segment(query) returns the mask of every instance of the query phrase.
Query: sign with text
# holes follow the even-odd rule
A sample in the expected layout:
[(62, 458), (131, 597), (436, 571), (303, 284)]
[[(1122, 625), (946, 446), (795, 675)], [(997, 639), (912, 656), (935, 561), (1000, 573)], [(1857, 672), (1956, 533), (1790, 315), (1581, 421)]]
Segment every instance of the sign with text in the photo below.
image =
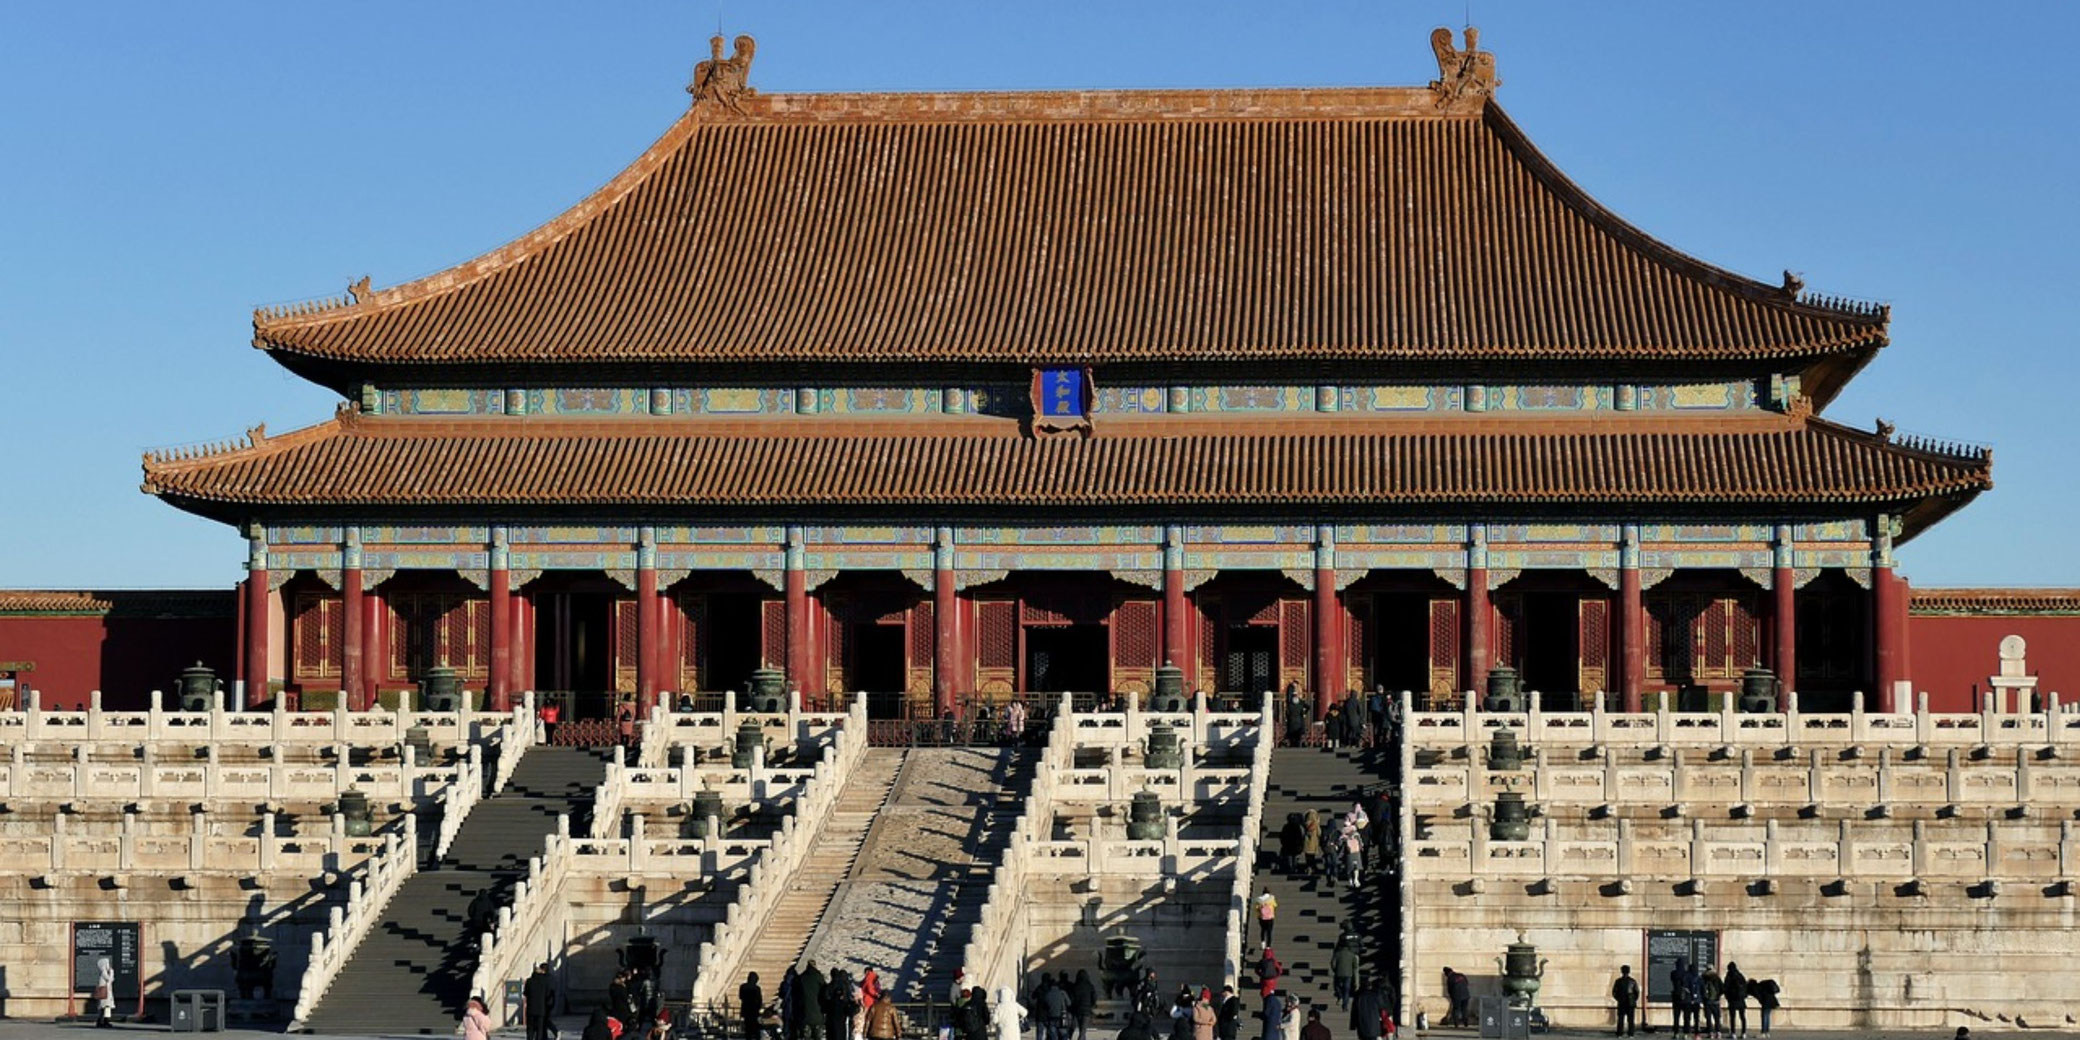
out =
[(1646, 930), (1646, 977), (1642, 980), (1649, 1003), (1671, 1004), (1674, 990), (1672, 976), (1678, 959), (1686, 961), (1690, 967), (1700, 970), (1718, 965), (1718, 935), (1717, 931)]
[(141, 999), (141, 925), (135, 922), (77, 922), (72, 925), (72, 993), (90, 998), (100, 983), (102, 961), (106, 960), (113, 973), (112, 998), (120, 1002)]
[(1050, 418), (1081, 418), (1085, 413), (1085, 371), (1080, 368), (1049, 368), (1040, 370), (1040, 399), (1036, 402), (1038, 415)]

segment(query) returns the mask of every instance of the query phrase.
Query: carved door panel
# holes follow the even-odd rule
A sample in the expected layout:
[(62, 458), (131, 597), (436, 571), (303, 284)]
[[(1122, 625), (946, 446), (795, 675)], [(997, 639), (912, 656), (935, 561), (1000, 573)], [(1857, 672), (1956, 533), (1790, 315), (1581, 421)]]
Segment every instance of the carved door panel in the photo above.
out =
[[(934, 602), (926, 598), (915, 604), (908, 613), (907, 626), (908, 660), (906, 692), (914, 698), (921, 696), (927, 699), (932, 695), (935, 642)], [(955, 682), (956, 690), (965, 684)]]
[(314, 591), (304, 591), (295, 596), (293, 607), (293, 637), (295, 650), (292, 677), (295, 683), (338, 682), (344, 646), (344, 612), (341, 598)]
[(679, 633), (677, 663), (678, 661), (677, 689), (690, 691), (703, 689), (703, 653), (706, 641), (708, 599), (702, 594), (682, 593), (677, 596)]
[[(786, 649), (787, 619), (785, 600), (769, 599), (760, 603), (761, 650), (762, 664), (767, 667), (786, 669), (788, 665)], [(799, 682), (801, 677), (789, 677)]]
[(1604, 598), (1584, 598), (1578, 601), (1578, 620), (1579, 676), (1577, 688), (1581, 693), (1584, 707), (1588, 705), (1592, 697), (1608, 688), (1610, 649), (1610, 603)]
[(1018, 603), (1008, 600), (976, 602), (976, 620), (974, 646), (977, 670), (977, 691), (990, 695), (1007, 694), (1017, 689), (1017, 667), (1020, 656), (1018, 641)]
[(1157, 646), (1156, 603), (1151, 600), (1128, 600), (1118, 603), (1114, 610), (1110, 626), (1112, 661), (1110, 689), (1140, 694), (1152, 690), (1154, 670), (1157, 664)]
[(1370, 690), (1374, 682), (1370, 667), (1376, 655), (1375, 648), (1378, 637), (1374, 629), (1373, 604), (1370, 597), (1350, 597), (1347, 603), (1349, 619), (1346, 635), (1346, 663), (1344, 680), (1345, 688), (1355, 690)]
[(618, 692), (635, 692), (637, 681), (637, 665), (640, 644), (637, 603), (631, 599), (622, 599), (613, 603), (613, 659), (615, 663), (614, 689)]
[(1310, 678), (1313, 642), (1310, 620), (1310, 604), (1304, 600), (1286, 600), (1281, 602), (1279, 615), (1280, 641), (1280, 690), (1288, 684), (1296, 684), (1304, 691), (1311, 687)]
[(1460, 688), (1459, 675), (1461, 648), (1460, 604), (1455, 598), (1432, 598), (1429, 604), (1429, 693), (1434, 697), (1448, 697)]

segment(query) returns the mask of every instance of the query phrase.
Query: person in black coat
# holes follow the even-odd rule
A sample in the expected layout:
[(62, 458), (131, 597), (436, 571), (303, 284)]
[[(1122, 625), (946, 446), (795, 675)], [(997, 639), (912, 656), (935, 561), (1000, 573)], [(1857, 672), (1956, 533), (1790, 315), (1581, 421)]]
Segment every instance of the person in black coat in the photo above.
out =
[(1747, 1002), (1749, 995), (1749, 981), (1735, 963), (1729, 961), (1723, 979), (1723, 993), (1727, 1007), (1726, 1031), (1729, 1035), (1745, 1038), (1748, 1034)]
[(1155, 1040), (1151, 1032), (1151, 1020), (1149, 1015), (1142, 1010), (1136, 1009), (1129, 1013), (1125, 1024), (1116, 1040)]
[(546, 1040), (555, 1030), (551, 1018), (554, 1001), (553, 982), (549, 973), (549, 964), (545, 962), (539, 964), (523, 985), (523, 1012), (527, 1028), (527, 1040)]
[(795, 1018), (803, 1040), (820, 1040), (825, 1028), (824, 1005), (825, 977), (811, 962), (806, 967), (798, 979), (795, 996), (797, 1003)]
[(1357, 1040), (1378, 1040), (1382, 1035), (1382, 1019), (1385, 1009), (1382, 992), (1370, 979), (1360, 980), (1357, 996), (1351, 1003), (1350, 1028)]
[(1240, 1000), (1232, 986), (1223, 986), (1217, 1009), (1216, 1032), (1217, 1040), (1237, 1040), (1242, 1016), (1242, 1006)]
[(1088, 1023), (1098, 1001), (1097, 989), (1087, 970), (1079, 969), (1070, 991), (1070, 1006), (1077, 1032), (1077, 1040), (1088, 1040)]
[(612, 1029), (609, 1023), (609, 1014), (605, 1007), (594, 1009), (582, 1034), (581, 1040), (614, 1040)]
[(972, 988), (968, 1002), (964, 1010), (961, 1027), (964, 1040), (989, 1040), (993, 1026), (991, 1009), (988, 1005), (984, 988), (978, 985)]
[(765, 1012), (764, 997), (757, 972), (751, 972), (738, 991), (739, 1010), (743, 1025), (745, 1040), (759, 1040), (759, 1023)]

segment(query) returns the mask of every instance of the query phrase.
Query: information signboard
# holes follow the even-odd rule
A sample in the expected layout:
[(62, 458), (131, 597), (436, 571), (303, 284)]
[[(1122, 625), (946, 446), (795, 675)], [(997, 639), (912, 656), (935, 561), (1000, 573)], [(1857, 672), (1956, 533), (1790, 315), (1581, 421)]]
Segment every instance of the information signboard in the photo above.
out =
[(142, 998), (141, 979), (141, 924), (134, 922), (77, 922), (72, 925), (72, 994), (91, 999), (100, 981), (102, 960), (107, 960), (113, 972), (112, 997), (118, 1003), (138, 1003)]
[(1671, 1004), (1673, 996), (1672, 972), (1679, 958), (1701, 971), (1704, 966), (1717, 967), (1719, 934), (1715, 931), (1646, 930), (1646, 977), (1642, 980), (1648, 1003)]

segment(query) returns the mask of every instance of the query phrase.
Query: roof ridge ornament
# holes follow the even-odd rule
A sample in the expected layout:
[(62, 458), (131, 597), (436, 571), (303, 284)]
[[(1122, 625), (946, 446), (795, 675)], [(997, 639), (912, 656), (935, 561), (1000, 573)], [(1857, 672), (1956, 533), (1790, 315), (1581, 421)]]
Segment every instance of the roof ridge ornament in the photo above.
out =
[(356, 307), (371, 304), (375, 301), (374, 293), (371, 287), (372, 276), (365, 275), (357, 281), (350, 283), (346, 293)]
[(748, 72), (756, 50), (755, 39), (748, 34), (735, 37), (733, 52), (726, 59), (723, 55), (724, 37), (718, 34), (710, 38), (711, 57), (695, 66), (692, 81), (686, 89), (693, 97), (693, 105), (697, 107), (704, 101), (711, 101), (742, 115), (741, 98), (758, 93), (748, 83)]
[(1502, 82), (1497, 75), (1494, 54), (1478, 49), (1479, 29), (1469, 26), (1464, 29), (1465, 50), (1454, 47), (1452, 31), (1447, 27), (1441, 26), (1433, 30), (1430, 37), (1432, 48), (1438, 61), (1440, 78), (1429, 83), (1439, 108), (1448, 108), (1466, 99), (1481, 100), (1491, 97)]

